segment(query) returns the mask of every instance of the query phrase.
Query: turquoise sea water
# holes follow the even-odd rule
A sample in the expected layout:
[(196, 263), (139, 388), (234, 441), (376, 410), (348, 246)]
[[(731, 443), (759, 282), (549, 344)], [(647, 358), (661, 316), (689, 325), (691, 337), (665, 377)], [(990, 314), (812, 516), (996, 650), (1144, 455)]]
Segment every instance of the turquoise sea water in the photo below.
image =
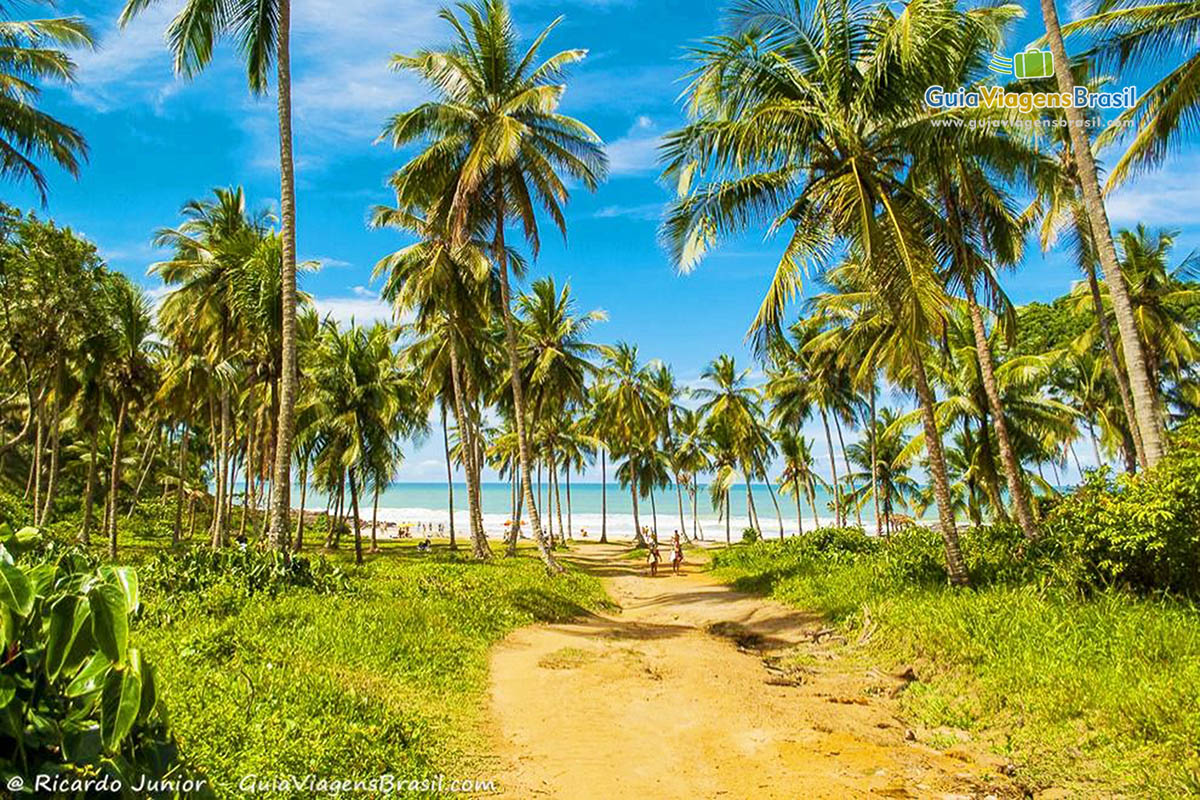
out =
[[(570, 525), (575, 536), (585, 531), (591, 536), (599, 536), (603, 505), (607, 503), (607, 531), (610, 536), (631, 537), (634, 530), (633, 504), (631, 493), (616, 484), (572, 483), (569, 522), (565, 482), (560, 482), (563, 507), (563, 526)], [(379, 498), (379, 516), (381, 520), (399, 523), (420, 523), (445, 527), (449, 520), (449, 495), (446, 483), (400, 483), (389, 487)], [(751, 489), (761, 528), (768, 535), (778, 534), (780, 515), (786, 535), (794, 534), (798, 529), (796, 503), (790, 495), (776, 494), (780, 512), (778, 517), (766, 484), (754, 484)], [(653, 526), (656, 509), (659, 534), (667, 537), (680, 526), (679, 502), (674, 486), (655, 492), (653, 504), (649, 498), (638, 500), (639, 522), (644, 527)], [(511, 486), (507, 483), (483, 483), (482, 502), (485, 526), (489, 535), (498, 536), (511, 515)], [(701, 484), (697, 498), (697, 522), (706, 538), (725, 538), (725, 524), (710, 504), (707, 486)], [(745, 484), (732, 488), (730, 526), (735, 539), (750, 524)], [(465, 484), (457, 483), (453, 485), (456, 528), (467, 529)], [(816, 516), (822, 525), (833, 524), (831, 497), (827, 492), (817, 491)], [(693, 527), (691, 502), (685, 490), (683, 494), (683, 525), (690, 533)], [(310, 489), (306, 503), (307, 510), (324, 510), (326, 500)], [(805, 502), (801, 507), (804, 528), (809, 530), (814, 524), (814, 510)], [(872, 529), (873, 507), (869, 502), (861, 514), (865, 525)], [(543, 482), (539, 508), (546, 509), (551, 488)], [(364, 517), (370, 513), (371, 497), (361, 501)], [(299, 488), (293, 488), (293, 503), (299, 503)], [(557, 513), (556, 508), (553, 523), (558, 528)]]

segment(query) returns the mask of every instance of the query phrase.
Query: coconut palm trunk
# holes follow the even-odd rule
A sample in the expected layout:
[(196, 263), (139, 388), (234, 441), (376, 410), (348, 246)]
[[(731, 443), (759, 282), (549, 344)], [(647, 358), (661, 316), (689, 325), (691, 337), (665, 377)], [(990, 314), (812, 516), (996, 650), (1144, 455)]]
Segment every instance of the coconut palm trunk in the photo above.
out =
[(679, 519), (680, 521), (680, 534), (686, 542), (688, 538), (686, 531), (686, 524), (684, 512), (683, 497), (683, 491), (678, 472), (675, 475), (675, 484), (677, 495)]
[[(478, 473), (475, 462), (476, 452), (472, 444), (473, 435), (466, 400), (465, 376), (461, 368), (456, 339), (452, 336), (449, 343), (449, 352), (455, 420), (459, 430), (461, 458), (466, 476), (468, 496), (468, 511), (472, 541), (474, 558), (485, 559), (492, 557), (483, 527), (480, 506), (479, 485), (476, 479)], [(449, 451), (447, 438), (447, 467), (449, 476)]]
[(447, 482), (448, 510), (449, 514), (449, 537), (451, 550), (457, 549), (454, 514), (454, 496), (451, 452), (448, 435), (448, 427), (446, 406), (443, 400), (441, 407), (441, 412), (445, 459)]
[(651, 487), (649, 495), (652, 511), (652, 531), (653, 541), (656, 545), (659, 541), (659, 533), (657, 525), (657, 513), (654, 489)]
[[(1068, 104), (1064, 110), (1086, 211), (1093, 233), (1095, 245), (1112, 302), (1124, 355), (1138, 427), (1144, 449), (1147, 466), (1154, 466), (1166, 452), (1166, 445), (1162, 421), (1155, 412), (1155, 388), (1147, 378), (1145, 354), (1137, 330), (1127, 287), (1118, 261), (1096, 168), (1082, 111)], [(1062, 93), (1073, 94), (1075, 84), (1062, 36), (1055, 0), (1039, 0), (1059, 89)]]
[[(1009, 492), (1018, 522), (1026, 539), (1037, 539), (1039, 533), (1024, 482), (1021, 477), (1021, 468), (1011, 441), (995, 376), (994, 361), (988, 341), (981, 309), (977, 301), (972, 281), (966, 280), (964, 285), (983, 385), (991, 415)], [(1002, 513), (1003, 505), (998, 505), (998, 513)]]
[(792, 480), (796, 506), (796, 511), (798, 527), (798, 534), (803, 536), (804, 532), (802, 517), (802, 501), (800, 481), (798, 475), (794, 475)]
[(731, 545), (731, 524), (730, 491), (728, 488), (724, 492), (724, 510), (726, 533), (727, 545)]
[[(1094, 267), (1090, 263), (1086, 269), (1089, 291), (1105, 351), (1110, 362), (1118, 387), (1118, 391), (1127, 423), (1127, 450), (1130, 446), (1137, 465), (1144, 469), (1147, 465), (1145, 452), (1138, 424), (1127, 373), (1122, 366), (1116, 345), (1103, 304), (1099, 283), (1096, 276)], [(1136, 470), (1136, 466), (1129, 461), (1127, 452), (1127, 469), (1132, 475)]]
[(948, 577), (953, 585), (967, 585), (968, 579), (960, 548), (955, 521), (944, 452), (934, 410), (935, 398), (929, 385), (924, 363), (916, 346), (910, 346), (910, 363), (921, 409), (930, 468), (934, 482), (934, 491), (939, 513), (939, 530), (945, 545)]
[(96, 420), (92, 426), (87, 475), (84, 496), (84, 511), (79, 540), (84, 545), (90, 544), (90, 537), (94, 514), (94, 498), (97, 475), (99, 420)]
[(276, 58), (278, 115), (280, 157), (281, 277), (282, 307), (280, 341), (282, 353), (279, 381), (279, 404), (276, 432), (272, 489), (271, 518), (268, 536), (270, 547), (283, 550), (287, 547), (290, 513), (291, 458), (295, 427), (295, 408), (299, 373), (296, 343), (296, 213), (292, 123), (290, 55), (290, 0), (277, 0)]
[(779, 534), (781, 542), (785, 537), (781, 509), (773, 486), (768, 476), (766, 480), (766, 485), (775, 510), (777, 515), (777, 519), (779, 530)]
[(378, 510), (379, 502), (380, 490), (377, 486), (374, 490), (372, 513), (371, 534), (371, 545), (370, 552), (374, 553), (378, 553), (379, 549), (377, 541)]
[(873, 500), (876, 531), (877, 537), (882, 535), (882, 521), (880, 512), (879, 493), (879, 475), (877, 451), (877, 439), (878, 433), (876, 421), (876, 393), (875, 374), (873, 369), (871, 374), (872, 378), (869, 393), (869, 407), (871, 431), (870, 440), (870, 450), (871, 492)]
[[(843, 463), (846, 469), (846, 478), (849, 491), (849, 496), (853, 497), (857, 492), (844, 441), (842, 429), (837, 415), (834, 413), (834, 423), (842, 456)], [(862, 529), (861, 507), (856, 505), (854, 510), (858, 527)]]
[[(49, 522), (57, 487), (61, 438), (63, 357), (61, 353), (56, 358), (54, 400), (51, 413), (50, 448), (50, 458), (46, 492), (43, 506), (41, 512), (37, 517), (36, 524), (44, 526)], [(35, 516), (37, 511), (35, 507)]]
[(836, 462), (836, 456), (826, 410), (822, 405), (819, 410), (827, 442), (831, 472), (835, 515), (835, 525), (842, 526), (841, 492), (837, 490), (839, 483)]
[(303, 545), (303, 538), (305, 518), (305, 510), (307, 486), (308, 459), (304, 458), (301, 462), (299, 480), (301, 492), (300, 502), (295, 532), (293, 548), (295, 552), (301, 552)]
[(109, 557), (114, 560), (117, 556), (117, 505), (120, 482), (122, 440), (127, 411), (127, 402), (123, 398), (119, 404), (116, 420), (114, 425), (112, 462), (110, 471), (108, 527), (109, 541)]
[(601, 460), (602, 480), (601, 484), (602, 490), (602, 512), (601, 533), (600, 542), (606, 544), (607, 540), (607, 491), (606, 468), (606, 450), (601, 446)]
[(360, 527), (360, 519), (357, 478), (355, 468), (351, 467), (348, 474), (351, 503), (355, 556), (355, 563), (361, 565), (363, 561), (362, 541)]
[[(516, 495), (515, 512), (508, 538), (508, 543), (506, 554), (510, 557), (517, 555), (517, 545), (523, 512), (524, 496), (519, 490)], [(520, 471), (520, 466), (517, 464), (513, 466), (514, 471), (514, 481), (519, 483), (519, 476), (515, 473)]]
[(566, 486), (565, 490), (566, 496), (567, 528), (567, 538), (573, 540), (572, 498), (571, 487), (571, 469), (568, 463), (565, 469), (565, 480)]
[(512, 311), (507, 258), (504, 236), (505, 213), (503, 181), (498, 179), (496, 183), (495, 206), (494, 254), (499, 267), (502, 311), (504, 323), (506, 347), (508, 358), (521, 472), (522, 490), (529, 506), (531, 529), (540, 555), (548, 570), (561, 573), (563, 569), (556, 561), (542, 530), (539, 512), (534, 503), (530, 470), (532, 460), (526, 425), (526, 407), (521, 375), (517, 333)]
[(185, 478), (188, 454), (189, 432), (187, 424), (181, 424), (179, 451), (177, 466), (176, 505), (172, 533), (172, 543), (179, 543), (182, 533), (182, 522), (185, 488)]
[(558, 536), (559, 546), (565, 546), (566, 542), (564, 523), (562, 498), (561, 496), (557, 461), (555, 451), (551, 447), (549, 469), (551, 482), (554, 494), (553, 501), (557, 516)]
[(635, 481), (631, 486), (632, 507), (635, 531), (634, 544), (635, 548), (645, 547), (647, 543), (642, 533), (642, 528), (640, 524), (638, 497), (638, 491)]

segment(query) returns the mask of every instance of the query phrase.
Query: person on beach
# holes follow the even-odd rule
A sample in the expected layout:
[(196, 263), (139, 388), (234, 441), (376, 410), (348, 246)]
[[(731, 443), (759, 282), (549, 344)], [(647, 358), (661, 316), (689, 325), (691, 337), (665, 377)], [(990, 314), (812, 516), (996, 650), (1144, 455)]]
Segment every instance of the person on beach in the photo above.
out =
[(672, 553), (672, 564), (673, 574), (678, 575), (684, 559), (682, 545), (678, 531), (675, 531), (673, 538)]
[(431, 548), (431, 540), (427, 537), (418, 544), (417, 549), (419, 553), (428, 553)]
[(648, 560), (650, 571), (650, 577), (657, 577), (657, 568), (661, 558), (657, 542), (656, 541), (651, 543), (648, 553)]

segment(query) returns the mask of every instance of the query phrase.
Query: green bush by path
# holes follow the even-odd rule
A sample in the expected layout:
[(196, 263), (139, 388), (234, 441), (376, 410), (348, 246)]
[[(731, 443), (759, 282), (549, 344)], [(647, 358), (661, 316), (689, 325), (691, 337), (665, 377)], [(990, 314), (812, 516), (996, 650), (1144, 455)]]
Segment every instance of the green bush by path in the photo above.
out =
[(816, 536), (738, 546), (717, 553), (712, 561), (719, 574), (744, 589), (764, 592), (785, 602), (821, 612), (848, 629), (859, 629), (867, 612), (876, 630), (864, 649), (867, 658), (887, 666), (914, 665), (921, 681), (910, 686), (902, 699), (907, 716), (928, 727), (951, 726), (987, 738), (1018, 767), (1017, 777), (1031, 788), (1068, 783), (1085, 785), (1085, 796), (1115, 792), (1165, 799), (1200, 792), (1200, 611), (1187, 599), (1146, 597), (1108, 587), (1082, 593), (1069, 581), (1046, 578), (1061, 561), (1045, 551), (1003, 556), (1005, 529), (964, 532), (963, 548), (977, 587), (961, 591), (946, 587), (937, 534), (912, 530), (886, 544), (850, 531), (828, 531)]
[[(536, 560), (524, 557), (481, 564), (441, 555), (419, 557), (412, 546), (387, 544), (384, 553), (356, 572), (347, 567), (349, 590), (329, 594), (302, 587), (252, 595), (237, 575), (210, 583), (199, 593), (160, 593), (147, 584), (148, 611), (133, 636), (158, 666), (161, 687), (184, 761), (211, 782), (219, 797), (241, 797), (237, 784), (248, 774), (268, 779), (291, 774), (360, 779), (386, 774), (417, 779), (442, 773), (448, 777), (488, 778), (488, 767), (472, 760), (483, 744), (475, 739), (486, 681), (487, 648), (514, 628), (539, 620), (565, 620), (606, 602), (598, 581), (575, 570), (551, 579)], [(271, 797), (312, 796), (299, 789)]]

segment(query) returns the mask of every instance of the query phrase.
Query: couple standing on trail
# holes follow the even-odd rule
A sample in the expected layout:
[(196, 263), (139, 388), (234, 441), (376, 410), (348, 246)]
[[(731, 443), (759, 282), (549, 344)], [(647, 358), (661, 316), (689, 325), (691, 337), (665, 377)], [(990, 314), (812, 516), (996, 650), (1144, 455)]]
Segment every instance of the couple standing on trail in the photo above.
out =
[[(672, 566), (673, 574), (678, 574), (683, 561), (683, 551), (679, 532), (677, 530), (673, 532), (672, 551)], [(648, 554), (648, 561), (651, 577), (657, 577), (657, 568), (661, 558), (657, 538), (653, 536)]]

